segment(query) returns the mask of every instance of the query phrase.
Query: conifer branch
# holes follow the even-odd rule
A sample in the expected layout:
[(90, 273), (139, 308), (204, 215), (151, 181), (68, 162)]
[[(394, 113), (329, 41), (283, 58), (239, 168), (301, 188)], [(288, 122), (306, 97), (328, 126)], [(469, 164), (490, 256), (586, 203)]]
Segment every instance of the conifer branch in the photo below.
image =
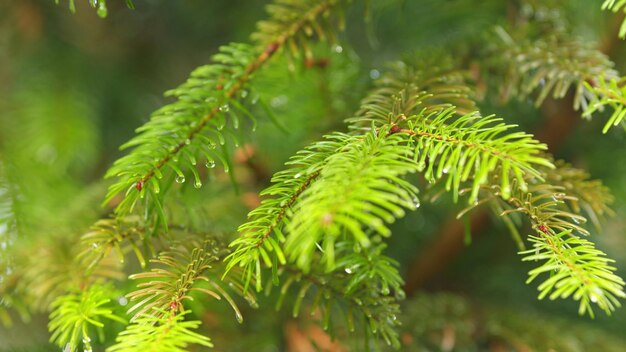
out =
[(89, 275), (92, 270), (99, 264), (101, 260), (107, 256), (114, 250), (117, 254), (118, 259), (122, 263), (125, 261), (126, 253), (129, 249), (133, 251), (142, 268), (145, 268), (146, 262), (142, 249), (138, 244), (151, 245), (150, 241), (146, 241), (145, 230), (139, 223), (126, 219), (120, 221), (113, 219), (100, 219), (92, 226), (91, 231), (81, 237), (81, 244), (83, 249), (77, 257), (78, 261), (86, 262), (87, 266), (86, 275)]
[[(227, 259), (227, 270), (238, 265), (243, 267), (249, 282), (255, 272), (257, 291), (262, 287), (260, 259), (270, 268), (275, 260), (285, 265), (286, 259), (279, 243), (286, 241), (284, 224), (291, 222), (284, 218), (293, 215), (293, 206), (301, 196), (302, 192), (311, 187), (312, 181), (318, 180), (321, 170), (326, 164), (328, 158), (346, 148), (350, 135), (335, 134), (330, 136), (324, 141), (316, 144), (297, 154), (289, 164), (291, 168), (276, 174), (273, 179), (274, 185), (262, 192), (261, 195), (270, 195), (274, 197), (264, 199), (261, 206), (250, 213), (248, 222), (239, 228), (241, 236), (229, 245), (237, 247)], [(384, 75), (377, 83), (377, 88), (363, 100), (361, 109), (354, 117), (347, 120), (351, 128), (357, 130), (368, 130), (370, 123), (382, 127), (389, 122), (390, 116), (400, 116), (409, 115), (424, 108), (428, 111), (435, 111), (454, 102), (462, 103), (461, 111), (475, 107), (470, 90), (463, 84), (464, 74), (454, 69), (450, 60), (437, 56), (427, 56), (428, 60), (418, 60), (414, 57), (409, 57), (405, 61), (392, 64), (389, 73)], [(442, 68), (431, 69), (433, 60), (440, 62)], [(277, 260), (269, 259), (272, 251)], [(269, 244), (265, 241), (269, 237)]]
[(387, 137), (387, 129), (382, 129), (376, 136), (373, 132), (347, 139), (345, 145), (328, 158), (318, 180), (302, 193), (300, 200), (294, 207), (293, 216), (287, 226), (288, 234), (285, 244), (286, 255), (306, 272), (310, 269), (310, 264), (318, 246), (323, 253), (323, 262), (329, 271), (335, 267), (335, 244), (342, 236), (350, 235), (362, 246), (367, 247), (371, 244), (370, 235), (375, 234), (389, 237), (390, 231), (385, 225), (404, 215), (404, 207), (415, 208), (417, 203), (417, 189), (400, 177), (416, 170), (409, 151), (401, 146), (402, 139), (392, 135)]
[(612, 79), (608, 81), (603, 77), (599, 77), (595, 85), (585, 82), (586, 89), (595, 93), (590, 100), (588, 108), (583, 112), (583, 117), (589, 117), (597, 111), (603, 111), (606, 107), (610, 107), (612, 111), (610, 116), (603, 129), (604, 134), (613, 126), (617, 126), (621, 124), (624, 129), (626, 129), (626, 78)]
[[(397, 317), (399, 310), (398, 302), (404, 298), (404, 293), (401, 288), (402, 280), (397, 271), (398, 262), (381, 254), (386, 245), (379, 244), (368, 249), (364, 248), (353, 253), (354, 241), (346, 241), (338, 244), (338, 252), (347, 253), (338, 261), (337, 270), (330, 273), (315, 267), (308, 273), (304, 273), (301, 269), (288, 265), (280, 269), (279, 275), (286, 276), (280, 289), (281, 295), (277, 304), (277, 309), (281, 307), (284, 298), (290, 290), (298, 292), (292, 310), (293, 317), (298, 317), (302, 309), (302, 303), (307, 296), (312, 303), (307, 308), (313, 317), (319, 313), (321, 326), (326, 330), (340, 324), (335, 321), (343, 315), (348, 332), (365, 331), (366, 343), (371, 339), (375, 342), (382, 338), (388, 346), (400, 347), (398, 334), (396, 330), (400, 323)], [(340, 315), (334, 313), (338, 311), (344, 312)]]
[(470, 204), (478, 201), (478, 192), (481, 185), (486, 183), (491, 172), (501, 172), (502, 198), (507, 199), (510, 195), (510, 184), (512, 179), (516, 180), (522, 189), (526, 187), (524, 174), (541, 177), (536, 167), (541, 166), (552, 168), (552, 164), (540, 155), (541, 151), (546, 149), (545, 145), (539, 143), (524, 132), (506, 133), (514, 126), (498, 123), (500, 119), (489, 117), (482, 117), (476, 114), (464, 115), (454, 120), (454, 106), (444, 111), (426, 116), (415, 115), (406, 119), (408, 128), (395, 128), (396, 133), (408, 135), (409, 141), (415, 149), (414, 156), (419, 171), (426, 169), (425, 176), (431, 183), (447, 174), (446, 190), (452, 191), (456, 202), (462, 181), (473, 180), (471, 194), (469, 198)]
[[(525, 212), (531, 217), (535, 228), (542, 233), (552, 231), (552, 235), (556, 235), (556, 231), (576, 231), (587, 233), (582, 227), (564, 219), (571, 219), (579, 222), (584, 221), (583, 217), (552, 206), (558, 204), (559, 199), (555, 199), (554, 203), (544, 201), (545, 195), (523, 197), (510, 197), (515, 192), (521, 192), (526, 196), (528, 187), (528, 179), (534, 179), (535, 183), (542, 180), (542, 176), (537, 167), (553, 168), (551, 162), (539, 154), (546, 147), (539, 144), (523, 133), (514, 133), (498, 138), (498, 134), (504, 132), (511, 127), (501, 124), (495, 127), (486, 128), (493, 120), (470, 115), (462, 116), (455, 120), (451, 119), (453, 107), (442, 113), (433, 113), (425, 118), (416, 114), (414, 119), (403, 116), (401, 119), (388, 117), (390, 123), (397, 121), (407, 124), (409, 128), (403, 128), (394, 124), (389, 132), (417, 137), (414, 154), (420, 172), (429, 164), (425, 174), (427, 179), (434, 181), (449, 173), (445, 189), (452, 190), (456, 198), (462, 182), (472, 179), (473, 183), (470, 192), (470, 204), (478, 204), (478, 196), (483, 184), (499, 185), (494, 196), (515, 204), (517, 211)], [(597, 302), (600, 308), (610, 313), (619, 302), (614, 298), (624, 296), (622, 290), (623, 280), (612, 273), (613, 268), (600, 265), (604, 259), (592, 246), (591, 242), (578, 243), (578, 250), (587, 250), (590, 255), (589, 262), (573, 260), (569, 252), (570, 257), (558, 259), (571, 259), (560, 267), (568, 281), (560, 282), (552, 298), (560, 297), (566, 298), (573, 292), (563, 293), (562, 286), (568, 283), (573, 287), (580, 283), (587, 285), (574, 297), (580, 300), (582, 296), (580, 312), (593, 314), (589, 305), (590, 301)], [(608, 271), (607, 278), (601, 277), (594, 281), (580, 280), (580, 273), (585, 274), (596, 270)], [(555, 288), (556, 281), (540, 286), (543, 295)], [(373, 115), (384, 120), (385, 113), (377, 110)], [(466, 136), (475, 140), (460, 148)], [(493, 154), (483, 146), (494, 143)], [(557, 198), (565, 198), (563, 193), (553, 193)], [(464, 154), (468, 153), (469, 161), (466, 166)], [(539, 201), (542, 205), (533, 205), (532, 200)], [(568, 271), (568, 265), (572, 265), (576, 270)], [(449, 137), (448, 131), (459, 137)], [(488, 179), (496, 175), (497, 182)], [(472, 118), (479, 121), (469, 125)], [(548, 265), (535, 269), (539, 272)], [(602, 295), (593, 292), (602, 290)], [(479, 157), (475, 161), (472, 153)], [(471, 152), (478, 146), (478, 152)], [(475, 168), (474, 172), (470, 174), (471, 168)], [(560, 269), (552, 265), (551, 269)], [(466, 127), (470, 132), (463, 132)]]
[[(490, 202), (499, 215), (506, 218), (507, 224), (513, 224), (508, 215), (521, 214), (529, 220), (535, 233), (528, 238), (533, 244), (533, 249), (521, 251), (525, 261), (545, 261), (538, 267), (530, 271), (528, 284), (544, 273), (550, 273), (550, 277), (539, 285), (540, 299), (547, 296), (551, 299), (572, 297), (580, 302), (579, 313), (595, 316), (590, 303), (594, 303), (608, 314), (621, 305), (617, 298), (624, 298), (626, 295), (623, 291), (624, 281), (614, 273), (615, 268), (608, 264), (614, 260), (606, 258), (604, 253), (596, 248), (592, 242), (580, 238), (574, 234), (589, 235), (588, 231), (580, 225), (587, 221), (583, 216), (563, 208), (565, 200), (574, 205), (579, 199), (563, 193), (567, 188), (530, 180), (527, 191), (514, 187), (512, 195), (506, 202), (502, 201), (500, 187), (485, 187), (481, 190), (487, 194), (478, 204)], [(600, 187), (600, 192), (604, 191), (599, 184), (589, 181), (584, 181), (583, 185), (587, 187)], [(469, 208), (459, 213), (460, 218)]]
[(575, 168), (561, 160), (555, 162), (555, 168), (542, 170), (547, 183), (555, 187), (554, 193), (564, 192), (567, 196), (562, 198), (574, 213), (583, 215), (583, 211), (587, 218), (589, 218), (599, 231), (601, 227), (601, 220), (606, 216), (611, 216), (615, 213), (610, 207), (614, 201), (614, 197), (608, 188), (599, 180), (590, 179), (589, 173), (581, 169)]
[(196, 320), (190, 321), (183, 320), (190, 311), (182, 311), (178, 312), (174, 311), (157, 310), (152, 314), (147, 314), (140, 317), (127, 327), (127, 329), (119, 334), (116, 340), (117, 343), (106, 350), (108, 352), (128, 352), (141, 351), (164, 352), (184, 352), (188, 351), (187, 346), (193, 344), (209, 347), (214, 347), (209, 338), (193, 331), (200, 326), (201, 322)]
[[(124, 198), (115, 208), (116, 216), (121, 217), (132, 211), (139, 199), (145, 199), (148, 216), (156, 213), (156, 222), (167, 229), (163, 212), (163, 192), (169, 188), (173, 179), (180, 183), (185, 182), (185, 169), (194, 175), (194, 186), (201, 187), (202, 182), (196, 168), (198, 158), (205, 158), (207, 167), (214, 167), (216, 158), (221, 160), (227, 172), (231, 169), (226, 147), (226, 133), (235, 139), (234, 144), (238, 143), (231, 129), (239, 129), (237, 112), (253, 118), (240, 101), (248, 95), (246, 88), (255, 73), (280, 49), (288, 43), (295, 43), (292, 39), (306, 32), (313, 26), (322, 40), (326, 32), (315, 24), (323, 23), (330, 25), (327, 20), (321, 21), (321, 17), (329, 17), (331, 8), (344, 1), (324, 0), (313, 3), (297, 2), (270, 7), (271, 20), (259, 25), (259, 31), (253, 36), (262, 47), (261, 52), (248, 45), (234, 44), (222, 47), (220, 52), (213, 57), (214, 64), (201, 67), (195, 70), (187, 82), (169, 93), (179, 100), (164, 107), (154, 113), (150, 121), (136, 131), (140, 133), (121, 148), (135, 147), (132, 152), (118, 160), (107, 173), (106, 177), (117, 177), (118, 181), (110, 187), (105, 202), (109, 202), (120, 193), (125, 192)], [(221, 146), (222, 152), (215, 152), (217, 145)], [(287, 12), (282, 7), (299, 10)], [(230, 118), (232, 127), (227, 126)]]
[(99, 285), (92, 285), (88, 289), (80, 291), (74, 291), (59, 297), (52, 303), (51, 308), (50, 320), (48, 327), (51, 333), (50, 341), (70, 352), (79, 351), (78, 347), (82, 340), (83, 350), (88, 351), (92, 351), (91, 340), (93, 333), (89, 331), (94, 329), (98, 331), (100, 336), (102, 336), (104, 325), (103, 319), (113, 320), (123, 324), (127, 324), (125, 320), (114, 314), (112, 309), (106, 306), (111, 301), (107, 293), (111, 288), (103, 287)]
[[(218, 300), (225, 299), (231, 306), (235, 312), (237, 320), (241, 322), (243, 318), (237, 305), (228, 292), (224, 289), (217, 273), (210, 273), (217, 271), (215, 267), (219, 262), (220, 246), (213, 240), (205, 240), (203, 244), (196, 244), (192, 250), (189, 245), (185, 246), (181, 245), (174, 247), (168, 252), (161, 253), (158, 258), (150, 261), (161, 265), (148, 272), (131, 275), (131, 279), (141, 280), (145, 279), (150, 281), (139, 282), (137, 290), (127, 295), (131, 302), (139, 301), (128, 310), (135, 313), (131, 322), (150, 313), (161, 315), (171, 310), (174, 314), (183, 310), (183, 300), (194, 300), (190, 293), (197, 292), (207, 294)], [(250, 293), (243, 294), (243, 286), (233, 278), (229, 278), (230, 285), (249, 301), (252, 305), (256, 305), (254, 296)]]
[[(475, 114), (457, 117), (454, 106), (443, 111), (434, 107), (429, 110), (427, 104), (423, 109), (421, 99), (429, 94), (419, 91), (416, 84), (400, 84), (407, 72), (414, 72), (400, 65), (399, 77), (390, 75), (398, 90), (387, 88), (376, 89), (365, 102), (357, 117), (350, 120), (358, 130), (368, 123), (379, 128), (371, 128), (363, 135), (331, 135), (329, 140), (314, 144), (310, 149), (328, 148), (304, 165), (288, 171), (275, 179), (274, 189), (281, 192), (280, 196), (264, 201), (263, 205), (251, 213), (252, 220), (240, 228), (245, 234), (230, 245), (238, 247), (228, 259), (228, 269), (238, 265), (244, 268), (247, 283), (256, 273), (257, 291), (261, 286), (261, 263), (272, 268), (273, 262), (268, 253), (273, 251), (280, 262), (293, 261), (306, 272), (310, 267), (318, 245), (328, 271), (334, 268), (334, 242), (340, 235), (351, 234), (360, 246), (368, 247), (371, 234), (389, 235), (389, 231), (384, 224), (404, 215), (403, 207), (414, 209), (419, 205), (415, 187), (400, 178), (406, 173), (424, 170), (427, 162), (426, 178), (433, 181), (449, 172), (447, 188), (457, 195), (462, 181), (474, 180), (471, 202), (476, 202), (479, 188), (493, 171), (501, 173), (504, 186), (508, 187), (509, 179), (522, 179), (524, 174), (539, 176), (535, 165), (551, 167), (551, 163), (538, 155), (545, 147), (523, 133), (504, 134), (511, 126), (496, 123), (497, 119), (481, 117)], [(294, 179), (310, 173), (315, 175), (315, 182), (311, 184), (305, 179), (306, 189), (302, 192)], [(259, 246), (271, 231), (275, 231), (278, 241), (272, 239), (265, 249)], [(286, 225), (286, 231), (275, 223), (278, 216)], [(282, 215), (287, 205), (290, 209), (287, 220)], [(282, 241), (286, 242), (283, 251), (278, 244)], [(294, 195), (299, 196), (294, 206)], [(418, 73), (408, 78), (420, 77)]]
[(444, 109), (456, 105), (455, 113), (462, 115), (468, 114), (477, 110), (474, 98), (475, 94), (467, 78), (467, 73), (457, 69), (449, 57), (441, 55), (429, 53), (409, 55), (405, 60), (391, 63), (388, 70), (375, 83), (375, 87), (361, 103), (361, 108), (354, 116), (346, 120), (350, 129), (363, 129), (368, 130), (372, 122), (378, 128), (393, 121), (398, 123), (407, 116), (422, 112), (426, 114)]
[(582, 110), (582, 116), (588, 118), (597, 111), (602, 111), (606, 105), (614, 110), (603, 130), (605, 134), (610, 127), (621, 124), (626, 113), (623, 80), (613, 68), (613, 64), (607, 56), (581, 42), (561, 38), (558, 34), (546, 35), (533, 41), (515, 39), (500, 26), (495, 29), (500, 39), (498, 59), (502, 62), (498, 64), (506, 67), (501, 94), (503, 99), (508, 100), (511, 96), (526, 97), (538, 92), (535, 104), (540, 105), (550, 94), (557, 99), (565, 97), (570, 89), (574, 88), (574, 109)]
[(533, 249), (521, 252), (524, 261), (545, 261), (542, 265), (530, 271), (527, 283), (534, 281), (537, 277), (545, 273), (551, 276), (537, 287), (540, 291), (539, 300), (547, 296), (551, 299), (571, 297), (580, 301), (579, 310), (580, 315), (588, 313), (593, 319), (594, 315), (591, 303), (597, 304), (599, 308), (609, 314), (622, 304), (617, 299), (626, 297), (623, 289), (625, 282), (613, 273), (617, 269), (610, 265), (614, 260), (606, 258), (603, 252), (596, 249), (593, 243), (587, 240), (571, 235), (571, 229), (558, 233), (549, 228), (544, 232), (541, 227), (538, 237), (530, 235), (529, 239), (533, 244)]
[(29, 254), (29, 259), (26, 263), (22, 263), (23, 270), (18, 289), (26, 292), (28, 298), (29, 306), (32, 311), (47, 311), (54, 300), (58, 297), (76, 289), (83, 289), (95, 283), (111, 279), (118, 279), (123, 277), (119, 269), (119, 261), (105, 256), (97, 265), (93, 267), (90, 273), (86, 274), (87, 263), (77, 261), (75, 248), (67, 243), (65, 238), (54, 238), (52, 242), (39, 242), (37, 250)]

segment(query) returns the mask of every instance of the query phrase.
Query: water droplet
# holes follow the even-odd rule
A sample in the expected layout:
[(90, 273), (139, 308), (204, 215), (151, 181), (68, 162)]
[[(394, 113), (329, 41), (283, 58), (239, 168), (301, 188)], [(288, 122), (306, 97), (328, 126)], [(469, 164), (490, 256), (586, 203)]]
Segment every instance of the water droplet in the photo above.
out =
[(96, 249), (100, 246), (96, 243), (93, 243), (92, 246), (93, 249)]
[(202, 187), (202, 182), (200, 180), (196, 180), (194, 184), (194, 187), (198, 189)]
[(208, 168), (215, 168), (216, 164), (215, 161), (211, 160), (210, 160), (206, 162), (205, 166)]
[(397, 291), (395, 293), (395, 298), (398, 300), (404, 300), (406, 297), (406, 293), (401, 289), (397, 289)]
[(259, 97), (260, 97), (258, 93), (256, 93), (252, 95), (251, 100), (251, 104), (255, 104), (259, 101)]
[(334, 47), (334, 51), (337, 53), (342, 53), (343, 51), (343, 47), (339, 45), (337, 45)]
[(297, 179), (301, 177), (303, 175), (300, 173), (298, 173), (294, 175), (294, 178)]
[(449, 171), (449, 167), (444, 167), (442, 170), (443, 174), (447, 174)]
[(228, 112), (230, 109), (229, 105), (227, 104), (225, 104), (219, 107), (219, 111), (224, 112)]
[(186, 145), (190, 145), (191, 144), (191, 140), (190, 139), (186, 139), (185, 142)]
[(241, 324), (242, 322), (243, 324), (243, 317), (239, 311), (236, 311), (235, 314), (236, 314), (236, 318), (237, 322)]
[(288, 101), (288, 97), (284, 95), (281, 95), (276, 97), (271, 100), (270, 105), (275, 108), (284, 106)]
[(378, 79), (380, 76), (380, 71), (376, 70), (377, 69), (372, 69), (369, 73), (369, 75), (371, 79)]
[(383, 287), (381, 291), (382, 294), (386, 296), (387, 295), (389, 295), (390, 291), (388, 287)]
[(93, 351), (90, 343), (91, 339), (87, 336), (84, 336), (82, 341), (83, 343), (83, 352), (91, 352)]
[(240, 97), (243, 99), (245, 99), (248, 95), (248, 91), (246, 90), (242, 90), (240, 93)]
[(598, 300), (597, 296), (595, 294), (591, 294), (590, 297), (591, 302), (596, 303)]
[(180, 175), (176, 177), (175, 181), (178, 183), (184, 183), (186, 179), (185, 178), (184, 176)]
[(71, 344), (68, 342), (64, 347), (63, 352), (71, 352)]
[(118, 299), (118, 303), (123, 306), (127, 305), (128, 303), (128, 299), (126, 297), (122, 296), (121, 295)]
[(348, 274), (352, 274), (352, 270), (349, 268), (345, 268), (345, 272)]

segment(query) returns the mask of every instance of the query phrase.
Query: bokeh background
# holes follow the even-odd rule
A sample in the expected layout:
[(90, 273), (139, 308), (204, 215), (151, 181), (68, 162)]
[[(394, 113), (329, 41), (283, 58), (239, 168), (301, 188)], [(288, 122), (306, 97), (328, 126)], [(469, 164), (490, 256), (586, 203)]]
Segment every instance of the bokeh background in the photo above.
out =
[[(77, 14), (70, 14), (64, 0), (3, 0), (0, 7), (0, 256), (10, 252), (13, 245), (46, 245), (45, 240), (71, 243), (107, 210), (100, 206), (108, 182), (101, 180), (110, 163), (123, 154), (117, 148), (134, 134), (134, 129), (148, 120), (151, 112), (170, 101), (161, 93), (182, 83), (194, 68), (207, 62), (221, 44), (248, 41), (257, 21), (264, 18), (263, 6), (269, 1), (136, 0), (134, 12), (126, 8), (123, 1), (109, 0), (109, 17), (101, 20), (85, 0), (77, 0)], [(286, 69), (287, 62), (278, 63), (258, 79), (284, 133), (261, 112), (259, 129), (245, 143), (254, 156), (255, 172), (240, 171), (241, 194), (237, 195), (223, 176), (197, 194), (198, 202), (215, 199), (207, 216), (213, 227), (232, 232), (258, 200), (255, 194), (293, 153), (328, 131), (344, 129), (343, 120), (356, 110), (360, 99), (389, 62), (413, 51), (432, 52), (443, 46), (462, 53), (504, 19), (510, 7), (509, 1), (433, 0), (407, 1), (375, 1), (368, 13), (358, 1), (348, 14), (347, 29), (340, 37), (341, 45), (330, 49), (316, 48), (316, 55), (323, 63), (310, 68), (296, 63), (295, 74)], [(541, 336), (541, 326), (562, 326), (554, 334), (567, 330), (597, 333), (600, 340), (612, 339), (626, 348), (626, 309), (619, 309), (611, 318), (599, 313), (594, 321), (578, 315), (575, 301), (537, 301), (535, 284), (523, 284), (532, 265), (521, 261), (505, 226), (489, 217), (473, 231), (472, 245), (449, 245), (435, 261), (421, 261), (445, 233), (458, 226), (453, 214), (459, 207), (442, 198), (394, 224), (388, 254), (401, 262), (401, 270), (411, 284), (405, 327), (437, 325), (452, 326), (452, 335), (424, 333), (429, 350), (446, 350), (441, 342), (454, 336), (453, 350), (470, 350), (478, 328), (474, 321), (476, 310), (510, 318), (518, 336)], [(622, 277), (626, 276), (626, 133), (618, 127), (602, 136), (603, 117), (586, 122), (561, 101), (548, 101), (542, 109), (536, 109), (531, 101), (513, 101), (505, 105), (488, 99), (480, 103), (483, 113), (494, 113), (536, 135), (550, 146), (550, 152), (601, 179), (615, 194), (614, 216), (607, 219), (601, 231), (594, 230), (594, 241), (614, 259)], [(229, 312), (216, 309), (201, 318), (220, 351), (250, 348), (261, 351), (297, 350), (294, 340), (304, 333), (285, 323), (290, 312), (253, 311), (243, 328), (222, 320)], [(599, 1), (547, 1), (561, 5), (560, 20), (571, 22), (573, 35), (595, 44), (610, 56), (619, 72), (626, 72), (626, 45), (618, 39), (615, 27), (621, 17), (600, 11)], [(56, 348), (47, 344), (46, 316), (35, 314), (26, 324), (14, 313), (12, 327), (0, 327), (0, 351), (48, 351)], [(9, 189), (18, 190), (18, 199), (8, 199)], [(484, 349), (496, 347), (491, 341)]]

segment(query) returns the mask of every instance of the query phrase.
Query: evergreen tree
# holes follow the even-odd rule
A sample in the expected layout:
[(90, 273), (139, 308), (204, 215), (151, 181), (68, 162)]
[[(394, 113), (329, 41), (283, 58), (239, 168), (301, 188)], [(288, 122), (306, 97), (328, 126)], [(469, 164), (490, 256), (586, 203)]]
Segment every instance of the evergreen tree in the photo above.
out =
[[(623, 138), (626, 127), (626, 85), (611, 58), (623, 58), (618, 37), (626, 37), (626, 1), (580, 2), (520, 0), (429, 1), (274, 0), (260, 16), (261, 4), (175, 4), (93, 0), (55, 1), (68, 5), (72, 15), (48, 3), (30, 1), (0, 5), (9, 26), (0, 30), (9, 50), (0, 56), (0, 83), (4, 79), (0, 166), (0, 310), (2, 349), (15, 350), (111, 351), (282, 350), (376, 350), (445, 351), (496, 350), (623, 351), (626, 347), (619, 325), (626, 313), (618, 309), (626, 293), (617, 269), (625, 263), (619, 216), (625, 209)], [(133, 81), (137, 70), (154, 79), (164, 67), (183, 60), (189, 68), (202, 61), (179, 87), (169, 90), (149, 119), (131, 122), (118, 114), (140, 114), (158, 104), (148, 96), (133, 96), (144, 87)], [(128, 47), (134, 33), (162, 15), (174, 20), (180, 32), (154, 28), (154, 57)], [(193, 34), (194, 24), (228, 35), (207, 46), (203, 31)], [(102, 61), (88, 65), (79, 56), (91, 49)], [(53, 32), (71, 33), (68, 46)], [(579, 165), (605, 176), (600, 182)], [(47, 329), (42, 343), (37, 333), (43, 324)], [(122, 61), (114, 50), (131, 53)], [(126, 138), (119, 153), (110, 149)], [(28, 47), (47, 40), (37, 51)]]

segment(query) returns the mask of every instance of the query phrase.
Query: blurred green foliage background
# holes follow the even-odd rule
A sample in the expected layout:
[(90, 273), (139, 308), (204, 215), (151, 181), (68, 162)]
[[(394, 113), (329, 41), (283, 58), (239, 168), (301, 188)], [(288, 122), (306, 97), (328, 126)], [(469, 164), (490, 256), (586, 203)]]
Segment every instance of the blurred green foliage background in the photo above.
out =
[[(247, 41), (256, 21), (264, 18), (263, 7), (268, 1), (137, 0), (133, 12), (121, 1), (109, 0), (109, 17), (103, 20), (83, 1), (77, 1), (77, 14), (71, 14), (63, 3), (56, 7), (53, 0), (7, 0), (0, 5), (0, 198), (12, 187), (19, 189), (20, 199), (10, 199), (14, 214), (9, 214), (6, 205), (0, 205), (0, 218), (14, 216), (17, 222), (0, 222), (1, 255), (33, 245), (44, 246), (50, 241), (71, 243), (107, 210), (100, 206), (107, 185), (101, 178), (110, 164), (122, 154), (116, 148), (132, 136), (134, 129), (149, 119), (150, 113), (169, 101), (161, 93), (181, 83), (195, 67), (205, 63), (220, 45), (233, 41)], [(329, 131), (343, 128), (342, 121), (358, 108), (359, 100), (387, 62), (413, 50), (434, 51), (443, 46), (461, 54), (472, 50), (472, 44), (506, 17), (509, 1), (433, 0), (409, 1), (373, 1), (368, 13), (358, 1), (349, 14), (347, 30), (341, 37), (341, 48), (317, 49), (316, 56), (329, 62), (317, 67), (296, 66), (297, 75), (289, 72), (285, 61), (276, 63), (257, 82), (287, 132), (282, 132), (265, 117), (247, 142), (260, 169), (261, 179), (241, 174), (242, 195), (235, 195), (226, 178), (204, 188), (197, 196), (199, 202), (214, 197), (209, 220), (223, 231), (234, 231), (257, 200), (254, 195), (295, 151)], [(565, 330), (574, 326), (581, 331), (601, 331), (626, 347), (626, 311), (622, 309), (610, 318), (600, 314), (595, 321), (577, 316), (575, 301), (536, 301), (536, 286), (523, 284), (531, 264), (522, 263), (504, 225), (494, 221), (474, 236), (474, 242), (446, 260), (419, 287), (424, 292), (452, 292), (451, 304), (465, 304), (521, 321), (517, 334), (533, 334), (545, 319), (561, 319)], [(560, 132), (558, 143), (550, 144), (551, 153), (587, 170), (614, 191), (616, 214), (593, 239), (617, 262), (618, 274), (626, 277), (626, 160), (624, 131), (613, 129), (606, 135), (601, 135), (603, 120), (584, 121), (578, 118)], [(218, 347), (222, 351), (250, 348), (266, 351), (286, 350), (284, 322), (288, 313), (274, 313), (270, 308), (250, 314), (242, 328), (219, 316), (231, 313), (212, 307), (203, 319)], [(409, 273), (412, 264), (446, 224), (457, 207), (445, 198), (424, 206), (394, 225), (388, 254), (401, 262), (403, 273)], [(575, 35), (600, 45), (617, 40), (613, 29), (614, 15), (601, 12), (597, 1), (547, 1), (561, 5), (563, 21), (570, 21)], [(0, 351), (49, 351), (45, 314), (24, 325), (17, 319), (13, 328), (0, 328)], [(486, 99), (480, 108), (486, 113), (495, 113), (541, 136), (546, 124), (545, 109), (535, 109), (530, 101), (514, 101), (504, 106)], [(408, 311), (404, 329), (410, 331), (448, 316), (445, 312), (424, 313), (446, 303), (435, 296), (433, 304), (419, 301)], [(455, 350), (473, 350), (480, 335), (455, 327)], [(626, 72), (626, 45), (617, 41), (608, 53), (620, 72)], [(463, 311), (447, 319), (457, 325), (475, 314)], [(424, 350), (443, 349), (438, 342)], [(424, 333), (424, 340), (441, 338)]]

